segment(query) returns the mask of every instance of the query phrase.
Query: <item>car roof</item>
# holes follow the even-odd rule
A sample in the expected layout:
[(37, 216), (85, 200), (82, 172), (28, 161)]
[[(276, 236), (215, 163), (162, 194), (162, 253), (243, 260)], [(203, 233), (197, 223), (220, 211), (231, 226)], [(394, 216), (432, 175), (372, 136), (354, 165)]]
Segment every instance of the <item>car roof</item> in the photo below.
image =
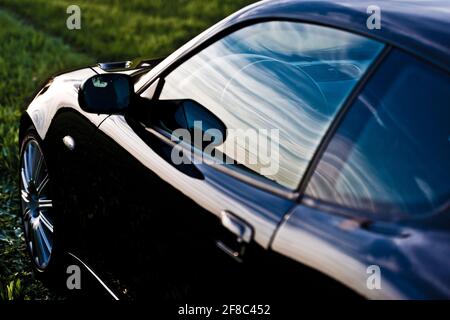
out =
[[(275, 1), (271, 0), (258, 2), (245, 8), (231, 16), (222, 27), (225, 27), (249, 20), (278, 18), (298, 20), (331, 26), (368, 36), (403, 49), (421, 57), (450, 71), (450, 1), (446, 0), (354, 0), (285, 0)], [(381, 17), (381, 29), (368, 30), (366, 23), (368, 18), (371, 14), (367, 12), (369, 6), (374, 5), (380, 7)]]
[[(220, 33), (239, 24), (261, 20), (288, 19), (330, 26), (367, 36), (402, 49), (426, 60), (450, 73), (450, 0), (313, 0), (264, 0), (248, 6), (233, 14), (206, 30), (174, 52), (134, 84), (139, 95), (163, 72), (172, 65), (176, 65), (177, 61), (181, 61), (206, 42)], [(381, 29), (368, 30), (366, 23), (369, 15), (366, 8), (375, 4), (381, 9)]]

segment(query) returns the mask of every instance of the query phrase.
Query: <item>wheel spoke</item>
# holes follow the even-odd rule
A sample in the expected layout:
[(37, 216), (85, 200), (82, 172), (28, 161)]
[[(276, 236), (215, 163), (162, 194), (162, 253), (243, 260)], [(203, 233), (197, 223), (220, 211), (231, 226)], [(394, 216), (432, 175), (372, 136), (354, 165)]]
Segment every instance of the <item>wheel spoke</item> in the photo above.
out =
[(21, 197), (24, 202), (28, 203), (30, 202), (29, 198), (29, 194), (24, 190), (21, 190)]
[(21, 177), (21, 199), (25, 236), (27, 243), (37, 267), (44, 269), (48, 265), (52, 251), (54, 229), (51, 209), (53, 206), (52, 200), (49, 198), (50, 190), (47, 191), (49, 183), (49, 178), (44, 156), (36, 140), (30, 139), (24, 149), (22, 157), (20, 177)]
[(52, 233), (53, 233), (53, 225), (49, 220), (45, 214), (41, 211), (39, 217), (40, 220), (45, 227)]
[(38, 202), (38, 209), (45, 209), (52, 208), (52, 200), (48, 199), (39, 199)]
[(30, 174), (30, 179), (34, 179), (35, 172), (38, 171), (35, 169), (37, 169), (40, 156), (40, 153), (34, 142), (29, 144), (31, 145), (30, 159), (30, 165), (31, 170)]
[(43, 239), (42, 232), (39, 226), (37, 226), (33, 228), (34, 241), (33, 241), (36, 251), (36, 255), (38, 259), (40, 265), (44, 264), (46, 261), (48, 256), (47, 255), (46, 250), (47, 248), (45, 243)]
[(28, 192), (29, 188), (28, 181), (25, 175), (25, 170), (23, 167), (21, 170), (21, 179), (23, 187), (25, 192)]
[(49, 178), (48, 174), (46, 174), (40, 183), (37, 188), (37, 192), (39, 196), (40, 195), (42, 191), (43, 191), (47, 184), (49, 180)]
[(32, 178), (37, 184), (40, 175), (43, 162), (43, 157), (41, 153), (39, 152), (35, 152), (34, 166), (32, 174)]
[(27, 208), (24, 209), (23, 217), (26, 222), (28, 222), (29, 219), (31, 219), (31, 209), (27, 207)]
[(49, 254), (51, 253), (52, 245), (45, 232), (41, 225), (39, 225), (38, 228), (41, 238), (42, 239), (45, 246), (44, 248), (46, 249), (46, 253)]
[(26, 181), (28, 185), (29, 177), (28, 169), (29, 171), (28, 154), (28, 150), (29, 148), (28, 145), (24, 152), (23, 159), (23, 169), (22, 167), (23, 175), (23, 181)]
[(24, 159), (26, 177), (28, 181), (30, 181), (32, 177), (32, 172), (33, 158), (34, 148), (32, 143), (29, 143), (28, 147), (27, 147)]

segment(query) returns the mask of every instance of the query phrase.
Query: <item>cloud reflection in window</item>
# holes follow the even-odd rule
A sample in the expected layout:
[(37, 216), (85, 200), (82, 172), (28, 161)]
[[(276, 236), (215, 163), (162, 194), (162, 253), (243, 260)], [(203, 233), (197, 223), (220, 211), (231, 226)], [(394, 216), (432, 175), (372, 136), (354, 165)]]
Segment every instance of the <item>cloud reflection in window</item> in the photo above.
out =
[[(258, 23), (237, 31), (216, 42), (188, 60), (166, 77), (166, 81), (160, 99), (193, 99), (210, 110), (223, 121), (228, 128), (246, 130), (279, 129), (279, 148), (270, 149), (270, 136), (267, 142), (252, 138), (245, 140), (231, 134), (219, 149), (251, 170), (261, 174), (262, 161), (252, 164), (245, 160), (255, 152), (258, 160), (269, 156), (272, 163), (277, 163), (278, 172), (265, 176), (288, 188), (295, 189), (324, 134), (336, 113), (359, 79), (381, 50), (382, 45), (374, 41), (349, 33), (325, 27), (291, 22), (273, 22)], [(228, 150), (234, 150), (234, 154), (229, 154)]]

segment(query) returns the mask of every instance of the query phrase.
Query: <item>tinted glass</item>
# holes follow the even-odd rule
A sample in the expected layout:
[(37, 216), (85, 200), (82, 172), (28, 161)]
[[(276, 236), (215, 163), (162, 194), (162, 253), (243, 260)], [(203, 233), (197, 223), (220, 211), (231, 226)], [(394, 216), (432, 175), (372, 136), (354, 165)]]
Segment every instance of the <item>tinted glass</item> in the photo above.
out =
[(447, 208), (450, 198), (450, 76), (401, 52), (393, 52), (383, 64), (352, 107), (324, 155), (306, 191), (309, 196), (345, 207), (375, 213), (423, 214)]
[[(160, 99), (193, 99), (210, 110), (223, 121), (228, 129), (237, 129), (238, 131), (229, 132), (225, 143), (216, 149), (252, 171), (260, 174), (288, 188), (296, 188), (316, 148), (334, 116), (355, 85), (382, 49), (383, 45), (360, 36), (320, 26), (289, 22), (267, 22), (245, 27), (216, 42), (187, 61), (167, 76)], [(248, 160), (257, 158), (254, 162)]]

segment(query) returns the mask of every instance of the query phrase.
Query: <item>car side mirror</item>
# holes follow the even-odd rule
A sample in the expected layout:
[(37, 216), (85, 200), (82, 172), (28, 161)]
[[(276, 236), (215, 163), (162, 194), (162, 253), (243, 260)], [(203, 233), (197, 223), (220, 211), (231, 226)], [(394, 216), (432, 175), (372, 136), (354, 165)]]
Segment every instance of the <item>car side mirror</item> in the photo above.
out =
[(112, 114), (124, 112), (130, 105), (130, 103), (134, 95), (134, 88), (131, 79), (128, 75), (107, 73), (96, 75), (86, 80), (82, 85), (79, 91), (79, 96), (78, 98), (81, 109), (89, 113), (104, 114)]

